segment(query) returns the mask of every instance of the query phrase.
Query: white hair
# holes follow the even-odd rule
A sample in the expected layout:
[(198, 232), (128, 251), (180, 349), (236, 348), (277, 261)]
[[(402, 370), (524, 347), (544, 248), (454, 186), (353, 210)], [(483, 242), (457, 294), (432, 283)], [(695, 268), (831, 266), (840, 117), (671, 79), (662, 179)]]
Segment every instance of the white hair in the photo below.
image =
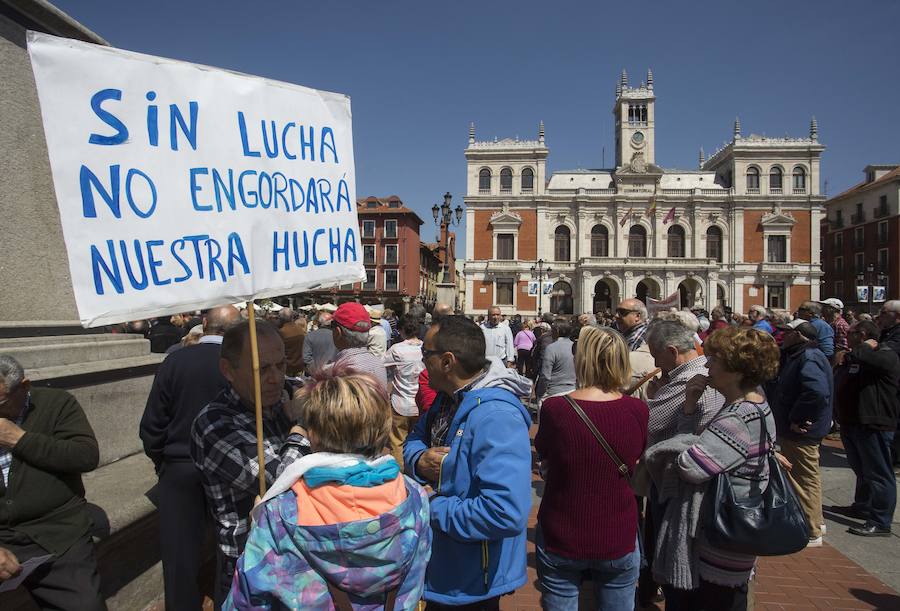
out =
[(7, 392), (15, 390), (22, 382), (25, 378), (24, 367), (12, 356), (0, 354), (0, 380), (5, 387)]

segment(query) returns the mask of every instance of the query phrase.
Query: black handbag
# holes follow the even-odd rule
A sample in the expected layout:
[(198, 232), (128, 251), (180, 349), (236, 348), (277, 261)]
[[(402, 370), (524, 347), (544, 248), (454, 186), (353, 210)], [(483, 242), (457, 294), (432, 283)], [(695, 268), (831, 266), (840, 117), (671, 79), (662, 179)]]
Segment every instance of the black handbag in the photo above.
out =
[(810, 528), (794, 491), (775, 455), (762, 410), (757, 406), (760, 414), (763, 439), (769, 449), (767, 457), (769, 470), (768, 486), (761, 496), (745, 500), (737, 501), (728, 473), (720, 473), (710, 484), (713, 497), (707, 507), (705, 527), (706, 540), (713, 546), (726, 551), (759, 556), (777, 556), (795, 553), (805, 548), (809, 542)]

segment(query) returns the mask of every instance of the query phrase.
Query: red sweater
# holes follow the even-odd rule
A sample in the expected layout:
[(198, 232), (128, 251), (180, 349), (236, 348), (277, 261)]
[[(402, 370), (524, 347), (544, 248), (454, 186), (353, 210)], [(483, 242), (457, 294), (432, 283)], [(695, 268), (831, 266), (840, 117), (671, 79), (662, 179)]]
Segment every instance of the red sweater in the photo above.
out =
[[(613, 560), (634, 551), (637, 531), (637, 509), (634, 494), (626, 480), (619, 476), (615, 464), (566, 400), (560, 396), (545, 400), (541, 409), (539, 430), (535, 438), (535, 447), (542, 459), (547, 459), (549, 466), (546, 484), (538, 516), (547, 550), (557, 555), (579, 560)], [(613, 401), (577, 401), (582, 408), (623, 462), (630, 466), (637, 462), (645, 448), (649, 414), (648, 406), (638, 399), (623, 397)]]

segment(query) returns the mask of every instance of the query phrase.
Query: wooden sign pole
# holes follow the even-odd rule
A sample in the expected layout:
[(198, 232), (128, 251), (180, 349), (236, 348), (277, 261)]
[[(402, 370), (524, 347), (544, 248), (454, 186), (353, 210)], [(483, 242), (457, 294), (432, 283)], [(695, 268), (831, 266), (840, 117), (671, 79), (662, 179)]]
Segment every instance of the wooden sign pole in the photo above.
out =
[(256, 423), (257, 450), (259, 470), (259, 496), (263, 497), (266, 493), (265, 462), (263, 436), (263, 426), (261, 388), (259, 355), (256, 328), (255, 307), (255, 300), (251, 299), (247, 303), (249, 318), (251, 353), (254, 384), (254, 399)]

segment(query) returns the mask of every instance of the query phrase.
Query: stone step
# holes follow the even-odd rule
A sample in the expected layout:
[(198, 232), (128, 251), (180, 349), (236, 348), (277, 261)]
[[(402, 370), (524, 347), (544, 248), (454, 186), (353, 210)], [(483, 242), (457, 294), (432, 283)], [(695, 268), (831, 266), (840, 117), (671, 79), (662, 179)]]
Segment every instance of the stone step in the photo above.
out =
[(49, 343), (34, 343), (17, 346), (13, 345), (0, 347), (1, 352), (16, 358), (25, 369), (34, 369), (82, 364), (99, 361), (106, 361), (145, 356), (150, 352), (150, 342), (139, 336), (123, 336), (127, 339), (96, 340), (92, 338), (86, 339), (79, 337), (80, 341), (65, 341)]
[(7, 338), (0, 338), (0, 353), (3, 353), (7, 348), (16, 347), (39, 346), (53, 344), (102, 342), (140, 339), (144, 339), (142, 335), (136, 334), (119, 334), (106, 333), (102, 334), (38, 336)]

